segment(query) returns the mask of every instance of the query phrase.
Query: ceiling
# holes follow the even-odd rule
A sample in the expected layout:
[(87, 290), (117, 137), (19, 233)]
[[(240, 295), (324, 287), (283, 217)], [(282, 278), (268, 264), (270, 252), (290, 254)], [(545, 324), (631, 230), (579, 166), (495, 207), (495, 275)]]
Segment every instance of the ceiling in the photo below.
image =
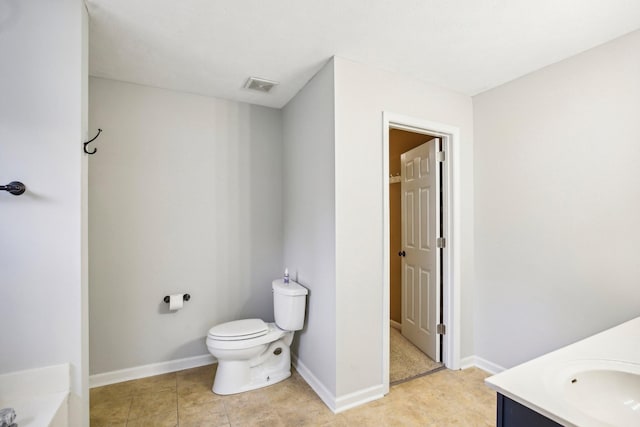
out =
[[(90, 75), (280, 108), (286, 104), (333, 55), (398, 73), (469, 95), (476, 94), (640, 28), (640, 0), (235, 0), (85, 0), (90, 16)], [(250, 75), (281, 82), (268, 94), (244, 89), (243, 85)]]

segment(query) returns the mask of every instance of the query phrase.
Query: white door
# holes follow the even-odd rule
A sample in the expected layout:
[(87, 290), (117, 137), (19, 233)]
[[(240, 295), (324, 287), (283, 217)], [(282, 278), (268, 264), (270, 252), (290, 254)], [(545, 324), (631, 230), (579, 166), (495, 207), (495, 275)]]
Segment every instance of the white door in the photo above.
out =
[(437, 139), (434, 139), (401, 155), (401, 182), (402, 248), (399, 254), (402, 258), (402, 334), (417, 347), (435, 361), (440, 362), (440, 340), (436, 332), (436, 326), (440, 317), (439, 254), (435, 243), (439, 233), (440, 197), (440, 179), (437, 167), (436, 150)]

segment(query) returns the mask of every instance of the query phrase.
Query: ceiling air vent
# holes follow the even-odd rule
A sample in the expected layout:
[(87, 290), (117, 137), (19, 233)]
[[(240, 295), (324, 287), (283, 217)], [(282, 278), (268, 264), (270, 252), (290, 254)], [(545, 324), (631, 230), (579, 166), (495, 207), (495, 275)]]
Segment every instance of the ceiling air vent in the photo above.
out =
[(278, 82), (268, 80), (254, 77), (250, 77), (247, 81), (244, 86), (246, 88), (268, 93), (274, 86), (278, 85)]

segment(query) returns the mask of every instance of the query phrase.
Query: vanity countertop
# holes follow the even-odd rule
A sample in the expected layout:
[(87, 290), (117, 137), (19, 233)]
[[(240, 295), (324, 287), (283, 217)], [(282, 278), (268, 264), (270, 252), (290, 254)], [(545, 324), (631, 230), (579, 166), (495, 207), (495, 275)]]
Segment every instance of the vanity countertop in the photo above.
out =
[[(640, 426), (640, 317), (634, 319), (495, 375), (484, 380), (489, 386), (505, 396), (565, 426), (596, 427), (620, 424), (632, 420), (634, 426)], [(625, 384), (624, 393), (630, 394), (630, 398), (620, 399), (620, 404), (601, 408), (595, 408), (612, 392), (620, 394), (620, 388), (616, 383), (617, 377), (612, 381), (602, 381), (603, 387), (597, 389), (598, 396), (573, 395), (567, 398), (567, 393), (573, 393), (571, 387), (579, 381), (582, 373), (600, 371), (611, 368), (615, 371), (631, 372), (630, 376), (624, 378)], [(623, 411), (624, 421), (618, 418)], [(607, 412), (611, 406), (611, 419)]]

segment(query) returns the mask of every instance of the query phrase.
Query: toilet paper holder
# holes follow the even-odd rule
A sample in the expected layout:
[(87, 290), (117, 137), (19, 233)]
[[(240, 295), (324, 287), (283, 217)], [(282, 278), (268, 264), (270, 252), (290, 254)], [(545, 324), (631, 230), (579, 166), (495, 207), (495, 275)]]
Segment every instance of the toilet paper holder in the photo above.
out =
[[(191, 297), (190, 296), (190, 295), (185, 293), (183, 296), (183, 300), (185, 301), (189, 301)], [(163, 299), (163, 300), (165, 303), (169, 303), (170, 301), (170, 296), (165, 296)]]

